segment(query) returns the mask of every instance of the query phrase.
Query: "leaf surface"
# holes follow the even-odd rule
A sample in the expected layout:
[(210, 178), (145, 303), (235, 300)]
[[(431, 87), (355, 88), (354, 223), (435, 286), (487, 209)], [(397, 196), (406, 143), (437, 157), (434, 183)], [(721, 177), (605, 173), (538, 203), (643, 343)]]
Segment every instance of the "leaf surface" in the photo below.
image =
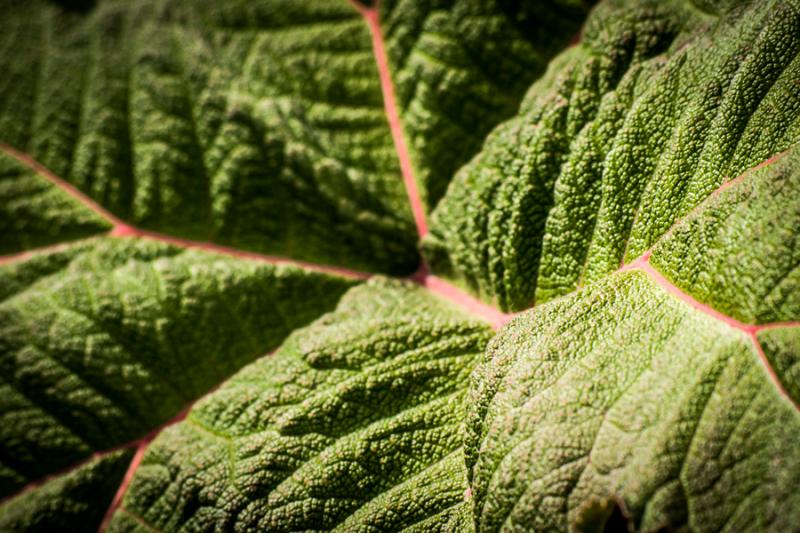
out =
[[(800, 472), (800, 412), (769, 377), (748, 335), (677, 300), (640, 271), (613, 275), (571, 296), (541, 307), (516, 319), (494, 342), (472, 390), (471, 430), (467, 445), (478, 530), (487, 531), (520, 529), (601, 531), (615, 505), (621, 505), (635, 530), (752, 531), (793, 530), (800, 518), (796, 483)], [(782, 379), (791, 379), (792, 390), (797, 390), (796, 374), (783, 373)]]
[(498, 127), (487, 139), (483, 151), (457, 173), (447, 195), (432, 214), (431, 233), (422, 247), (434, 272), (452, 279), (505, 310), (518, 310), (555, 298), (602, 277), (645, 252), (664, 232), (720, 185), (800, 140), (800, 98), (795, 88), (800, 70), (800, 5), (793, 1), (743, 2), (729, 9), (707, 14), (683, 0), (664, 2), (605, 2), (589, 17), (582, 42), (553, 61), (548, 74), (531, 88), (518, 116)]
[[(414, 229), (388, 124), (368, 25), (347, 0), (288, 1), (269, 0), (211, 3), (195, 0), (104, 1), (85, 11), (64, 9), (42, 0), (20, 4), (5, 0), (3, 28), (8, 37), (0, 45), (0, 68), (8, 74), (0, 88), (0, 140), (29, 154), (131, 225), (168, 234), (316, 262), (398, 274), (413, 272), (418, 263)], [(575, 32), (587, 9), (580, 1), (555, 0), (533, 11), (521, 6), (459, 0), (421, 5), (392, 2), (381, 4), (380, 15), (387, 29), (387, 47), (419, 173), (434, 202), (439, 199), (455, 168), (475, 151), (487, 130), (512, 113), (528, 84), (540, 74), (548, 58)], [(458, 125), (453, 120), (463, 109), (469, 121)], [(439, 149), (455, 144), (464, 146), (457, 151)], [(489, 41), (505, 43), (501, 49), (486, 45)], [(538, 31), (546, 23), (553, 31)]]
[(92, 460), (76, 469), (47, 481), (42, 485), (34, 488), (16, 497), (0, 508), (0, 527), (4, 531), (22, 531), (48, 533), (54, 531), (95, 532), (100, 524), (106, 508), (110, 503), (125, 473), (133, 453), (125, 450), (113, 452)]
[(379, 3), (380, 18), (396, 93), (400, 117), (408, 143), (416, 177), (427, 205), (433, 208), (444, 193), (453, 173), (479, 151), (486, 134), (499, 122), (513, 115), (531, 82), (541, 75), (548, 61), (575, 36), (591, 2), (580, 0), (551, 0), (532, 2), (497, 2), (481, 0), (439, 0), (424, 2), (413, 0), (384, 0)]
[(795, 326), (781, 326), (762, 330), (757, 335), (766, 357), (786, 391), (793, 399), (796, 405), (800, 405), (800, 324)]
[(793, 267), (769, 264), (770, 259), (792, 258), (800, 193), (796, 147), (771, 164), (742, 175), (701, 204), (655, 245), (650, 263), (643, 262), (518, 317), (492, 343), (472, 385), (466, 445), (478, 530), (525, 528), (600, 531), (617, 506), (635, 530), (752, 531), (794, 530), (799, 519), (796, 484), (800, 474), (800, 428), (799, 311)]
[(0, 233), (4, 236), (0, 240), (0, 254), (7, 254), (97, 234), (111, 229), (111, 225), (97, 214), (86, 208), (58, 187), (48, 182), (35, 172), (4, 153), (0, 152)]
[(38, 254), (25, 261), (0, 268), (0, 277), (5, 294), (0, 302), (0, 390), (0, 494), (7, 495), (27, 483), (64, 468), (90, 455), (139, 438), (177, 414), (187, 405), (247, 363), (274, 349), (291, 331), (329, 310), (353, 281), (290, 267), (266, 265), (181, 249), (155, 242), (105, 238), (82, 242), (62, 251)]
[[(795, 531), (800, 520), (800, 246), (800, 3), (796, 0), (604, 0), (592, 11), (577, 43), (569, 46), (591, 0), (202, 1), (198, 0), (0, 1), (0, 254), (0, 286), (0, 530), (220, 531)], [(515, 318), (471, 298), (444, 277), (505, 311), (527, 310)], [(369, 273), (409, 275), (401, 281)], [(420, 265), (417, 238), (429, 265)]]
[(251, 363), (194, 408), (185, 421), (164, 431), (149, 448), (110, 531), (135, 531), (140, 523), (157, 530), (249, 530), (294, 531), (303, 530), (382, 531), (408, 529), (428, 531), (443, 530), (463, 501), (466, 488), (461, 432), (467, 379), (492, 332), (486, 324), (466, 316), (448, 304), (407, 283), (377, 279), (347, 292), (334, 311), (292, 335), (274, 356)]
[(86, 14), (57, 8), (45, 2), (5, 3), (0, 68), (9, 74), (0, 86), (0, 140), (28, 153), (132, 225), (184, 237), (218, 242), (263, 252), (361, 269), (408, 273), (418, 264), (413, 226), (384, 113), (379, 80), (368, 29), (355, 9), (344, 0), (323, 0), (297, 3), (278, 0), (224, 2), (126, 1), (103, 1)]
[(651, 263), (682, 290), (728, 315), (743, 322), (755, 324), (796, 320), (800, 315), (800, 294), (797, 290), (800, 279), (800, 183), (800, 146), (795, 146), (769, 164), (744, 174), (724, 189), (717, 192), (657, 243), (652, 252)]

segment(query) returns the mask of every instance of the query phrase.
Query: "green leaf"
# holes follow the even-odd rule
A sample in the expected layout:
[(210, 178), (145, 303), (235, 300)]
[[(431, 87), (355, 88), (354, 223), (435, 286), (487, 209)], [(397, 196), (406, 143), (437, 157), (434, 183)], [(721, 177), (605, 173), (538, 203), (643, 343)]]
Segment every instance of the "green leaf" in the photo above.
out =
[(600, 531), (617, 501), (636, 530), (751, 531), (792, 531), (800, 519), (800, 496), (796, 488), (800, 472), (800, 412), (770, 379), (748, 334), (701, 312), (675, 298), (644, 273), (636, 270), (613, 275), (573, 295), (535, 309), (514, 320), (493, 342), (472, 388), (467, 447), (476, 522), (480, 531), (511, 529)]
[(130, 451), (116, 451), (94, 459), (76, 469), (47, 481), (41, 486), (35, 487), (14, 498), (0, 508), (0, 529), (7, 532), (17, 531), (49, 533), (55, 531), (88, 532), (95, 533), (102, 520), (106, 507), (110, 504), (134, 454)]
[(794, 320), (800, 317), (800, 235), (800, 144), (767, 166), (748, 172), (717, 193), (655, 245), (650, 262), (676, 285), (696, 298), (741, 321), (756, 324)]
[[(345, 0), (231, 2), (105, 1), (90, 9), (61, 9), (41, 0), (22, 4), (5, 1), (3, 28), (9, 37), (0, 48), (0, 68), (9, 75), (0, 87), (0, 100), (14, 104), (0, 106), (0, 139), (30, 154), (129, 223), (152, 230), (307, 260), (399, 274), (411, 273), (418, 264), (413, 228), (384, 106), (368, 28), (353, 5)], [(432, 206), (440, 198), (455, 169), (477, 152), (488, 129), (513, 114), (529, 83), (541, 74), (548, 60), (574, 35), (587, 10), (588, 0), (550, 0), (535, 7), (470, 0), (447, 0), (428, 3), (401, 1), (381, 3), (379, 10), (398, 101), (419, 179)]]
[(413, 271), (418, 262), (412, 221), (384, 113), (377, 68), (374, 63), (369, 32), (358, 12), (344, 0), (235, 2), (105, 1), (86, 13), (62, 10), (42, 2), (6, 3), (2, 25), (5, 35), (0, 52), (0, 70), (9, 73), (0, 87), (0, 109), (0, 140), (27, 152), (58, 175), (73, 183), (125, 221), (151, 230), (312, 261), (401, 274)]
[(720, 15), (703, 13), (685, 1), (603, 2), (588, 20), (581, 43), (554, 60), (547, 75), (532, 87), (517, 117), (499, 126), (487, 139), (482, 152), (460, 170), (432, 216), (431, 231), (422, 248), (435, 273), (448, 277), (505, 310), (520, 310), (564, 294), (604, 276), (645, 252), (662, 234), (724, 182), (800, 141), (800, 97), (796, 89), (800, 68), (800, 6), (794, 1), (743, 2)]
[(531, 82), (541, 75), (550, 59), (575, 35), (592, 2), (581, 0), (540, 0), (536, 2), (469, 0), (440, 0), (425, 2), (414, 0), (390, 0), (379, 2), (381, 24), (386, 41), (389, 64), (397, 95), (398, 110), (423, 198), (429, 207), (434, 207), (444, 193), (453, 173), (479, 151), (486, 134), (499, 122), (513, 115)]
[[(800, 520), (800, 91), (800, 3), (796, 0), (603, 0), (588, 17), (579, 42), (568, 48), (591, 0), (313, 0), (64, 0), (0, 1), (0, 254), (0, 290), (0, 530), (221, 531), (795, 531)], [(528, 310), (514, 318), (473, 299), (433, 274), (449, 279), (503, 310)], [(496, 325), (511, 320), (496, 336), (481, 316)], [(367, 272), (409, 275), (391, 280)], [(419, 263), (417, 237), (429, 265)], [(425, 208), (433, 209), (426, 237)]]
[(37, 173), (6, 154), (0, 152), (0, 236), (0, 254), (6, 254), (88, 236), (110, 230), (112, 226), (97, 214), (86, 208), (61, 189), (43, 179)]
[(140, 437), (180, 412), (185, 406), (249, 362), (274, 349), (292, 331), (332, 308), (353, 281), (285, 266), (274, 266), (182, 249), (154, 242), (107, 238), (81, 243), (62, 251), (35, 255), (26, 261), (0, 268), (0, 285), (7, 289), (0, 304), (0, 421), (0, 494), (6, 496), (26, 483), (74, 464), (93, 452), (105, 450)]
[(491, 334), (486, 324), (467, 317), (448, 304), (407, 283), (377, 279), (349, 291), (331, 313), (292, 335), (275, 355), (253, 362), (193, 409), (185, 421), (164, 431), (149, 448), (110, 530), (137, 531), (140, 523), (157, 530), (389, 530), (417, 527), (422, 532), (442, 529), (465, 498), (466, 483), (461, 443), (461, 431), (467, 378)]
[(570, 296), (532, 310), (515, 319), (495, 340), (473, 382), (466, 449), (479, 529), (492, 530), (523, 524), (539, 529), (581, 529), (600, 531), (615, 507), (619, 505), (635, 530), (769, 531), (792, 530), (800, 518), (797, 481), (800, 477), (800, 393), (800, 326), (800, 302), (797, 293), (795, 238), (800, 211), (800, 151), (795, 147), (776, 162), (743, 175), (705, 201), (655, 245), (651, 261), (632, 263), (630, 271), (614, 274)]
[(787, 393), (793, 398), (795, 404), (800, 405), (800, 323), (795, 326), (781, 326), (764, 329), (757, 333), (757, 337), (763, 349), (766, 358), (780, 380)]

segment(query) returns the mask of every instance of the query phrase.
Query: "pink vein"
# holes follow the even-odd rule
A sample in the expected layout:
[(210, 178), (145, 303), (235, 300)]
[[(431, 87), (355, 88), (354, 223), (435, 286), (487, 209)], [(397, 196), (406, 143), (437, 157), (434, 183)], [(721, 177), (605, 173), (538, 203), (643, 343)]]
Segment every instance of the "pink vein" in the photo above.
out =
[(202, 241), (196, 241), (172, 236), (157, 232), (141, 229), (120, 222), (110, 233), (111, 237), (129, 237), (153, 240), (170, 244), (183, 248), (194, 249), (231, 256), (242, 259), (258, 261), (274, 265), (291, 265), (318, 272), (355, 279), (368, 279), (373, 274), (335, 266), (318, 264), (277, 256), (262, 254)]
[[(356, 0), (351, 0), (351, 4), (360, 12), (368, 26), (371, 34), (374, 58), (378, 68), (383, 97), (385, 112), (397, 154), (407, 195), (420, 239), (428, 233), (425, 210), (415, 177), (410, 155), (405, 139), (396, 101), (392, 79), (379, 18), (379, 4), (377, 0), (372, 7), (365, 7)], [(500, 329), (513, 315), (503, 313), (477, 299), (451, 284), (430, 274), (424, 264), (419, 272), (410, 278), (432, 292), (453, 302), (490, 323), (494, 329)]]
[(105, 532), (114, 513), (120, 505), (125, 494), (141, 462), (147, 447), (157, 435), (166, 428), (179, 422), (185, 419), (191, 408), (198, 401), (196, 400), (188, 405), (177, 415), (165, 423), (149, 432), (146, 436), (121, 446), (120, 448), (135, 448), (135, 453), (111, 502), (98, 529), (98, 532)]
[(467, 311), (475, 315), (480, 317), (489, 323), (493, 329), (498, 330), (511, 319), (514, 315), (504, 313), (491, 306), (484, 303), (461, 290), (448, 282), (428, 273), (424, 273), (415, 280), (428, 290), (437, 295), (446, 299), (454, 302)]
[[(167, 243), (185, 248), (189, 248), (272, 264), (282, 264), (293, 265), (315, 271), (356, 279), (368, 279), (373, 274), (334, 266), (327, 266), (280, 257), (251, 252), (207, 242), (194, 241), (134, 227), (111, 215), (86, 195), (33, 159), (30, 155), (12, 148), (0, 141), (0, 149), (34, 170), (70, 195), (90, 210), (95, 211), (106, 217), (113, 225), (110, 236), (118, 238), (144, 238)], [(502, 326), (512, 316), (500, 312), (445, 281), (430, 275), (424, 266), (418, 273), (408, 279), (425, 287), (486, 320), (496, 329)], [(58, 243), (58, 244), (7, 256), (0, 256), (0, 264), (8, 263), (26, 259), (37, 253), (62, 249), (68, 247), (71, 243)], [(416, 188), (408, 193), (416, 196)]]
[[(30, 482), (14, 493), (4, 498), (0, 501), (0, 505), (4, 504), (8, 501), (16, 498), (41, 486), (51, 480), (82, 467), (98, 459), (106, 456), (115, 452), (131, 448), (136, 448), (138, 453), (138, 449), (142, 449), (160, 433), (164, 429), (184, 419), (190, 410), (191, 406), (195, 404), (199, 399), (192, 402), (182, 410), (179, 414), (152, 430), (143, 437), (111, 447), (107, 449), (94, 452), (85, 458), (75, 463), (45, 476), (41, 478)], [(121, 492), (118, 489), (115, 501), (117, 496), (121, 496)], [(135, 454), (131, 464), (132, 466), (136, 460)], [(127, 469), (130, 473), (131, 468)]]
[(420, 196), (412, 165), (409, 151), (406, 144), (396, 101), (392, 79), (379, 20), (378, 1), (374, 6), (367, 8), (353, 0), (352, 4), (361, 13), (369, 27), (372, 39), (373, 52), (378, 69), (383, 97), (385, 112), (393, 140), (408, 198), (419, 236), (424, 237), (428, 231), (424, 205)]
[(653, 245), (638, 258), (629, 264), (624, 264), (624, 259), (619, 271), (638, 269), (648, 274), (652, 279), (669, 293), (703, 313), (716, 319), (746, 334), (751, 341), (765, 371), (780, 393), (792, 403), (799, 410), (800, 404), (786, 390), (776, 372), (769, 361), (758, 338), (758, 333), (762, 330), (785, 327), (800, 327), (800, 321), (780, 322), (756, 325), (742, 322), (715, 309), (710, 305), (702, 303), (682, 290), (652, 266), (650, 260), (653, 249), (663, 240), (673, 233), (684, 221), (716, 199), (725, 191), (746, 179), (752, 172), (770, 165), (785, 156), (788, 152), (784, 151), (769, 158), (744, 172), (735, 178), (725, 182), (683, 217), (679, 218)]
[(752, 342), (761, 363), (768, 376), (780, 393), (800, 411), (800, 404), (786, 390), (779, 377), (766, 356), (758, 338), (758, 333), (763, 330), (784, 327), (800, 327), (800, 321), (784, 322), (756, 325), (742, 322), (715, 309), (709, 305), (701, 302), (682, 290), (650, 264), (651, 251), (648, 251), (634, 261), (624, 266), (620, 271), (639, 270), (644, 272), (667, 292), (697, 310), (726, 324), (734, 329), (744, 332)]
[[(702, 209), (707, 208), (709, 203), (713, 202), (717, 198), (726, 190), (745, 180), (751, 173), (774, 163), (784, 157), (788, 153), (788, 149), (786, 151), (778, 153), (756, 165), (748, 169), (733, 179), (727, 180), (714, 190), (704, 199), (684, 215), (675, 220), (668, 230), (659, 237), (639, 259), (650, 253), (660, 242), (665, 240), (686, 220)], [(625, 268), (625, 258), (627, 255), (630, 239), (626, 244), (620, 268)]]
[[(143, 437), (116, 447), (112, 450), (95, 453), (94, 457), (101, 456), (120, 449), (135, 448), (135, 453), (98, 529), (98, 533), (105, 532), (115, 512), (119, 508), (140, 464), (148, 446), (163, 430), (182, 421), (187, 417), (194, 405), (211, 395), (219, 389), (221, 383), (213, 387), (204, 394), (190, 402), (176, 415), (166, 422), (155, 428)], [(272, 351), (264, 356), (270, 356), (276, 352)], [(76, 468), (81, 465), (72, 465)]]
[(35, 160), (27, 153), (20, 151), (1, 141), (0, 142), (0, 149), (30, 168), (42, 176), (108, 222), (114, 227), (124, 224), (123, 222), (73, 185), (56, 175), (47, 168)]
[(40, 247), (34, 249), (21, 252), (15, 254), (11, 254), (0, 256), (0, 265), (2, 265), (26, 260), (38, 254), (55, 252), (66, 249), (75, 244), (75, 241), (68, 241)]
[[(216, 391), (220, 387), (219, 383), (201, 396), (191, 401), (177, 414), (167, 421), (153, 429), (144, 436), (134, 440), (123, 443), (108, 449), (97, 451), (85, 458), (69, 466), (29, 483), (18, 491), (0, 501), (0, 505), (39, 487), (53, 479), (82, 467), (93, 461), (115, 452), (127, 449), (135, 449), (134, 455), (102, 521), (98, 531), (101, 532), (105, 531), (115, 510), (119, 507), (149, 444), (165, 429), (182, 421), (187, 417), (193, 406)], [(271, 351), (266, 356), (272, 355), (275, 351)]]
[[(368, 279), (372, 274), (346, 268), (324, 265), (275, 256), (246, 251), (203, 241), (197, 241), (175, 237), (134, 227), (116, 217), (74, 186), (58, 176), (34, 159), (28, 154), (15, 149), (0, 141), (0, 150), (5, 152), (33, 170), (69, 195), (77, 201), (106, 220), (113, 226), (108, 235), (115, 237), (126, 237), (150, 239), (175, 245), (180, 247), (194, 249), (277, 265), (292, 265), (318, 272), (356, 279)], [(59, 243), (54, 245), (42, 247), (32, 250), (0, 257), (0, 265), (26, 259), (37, 253), (59, 250), (68, 247), (71, 243)]]
[(796, 399), (789, 395), (779, 377), (769, 361), (758, 338), (758, 333), (763, 330), (786, 327), (800, 327), (800, 321), (777, 322), (757, 325), (742, 322), (717, 310), (712, 307), (697, 300), (682, 290), (657, 270), (649, 263), (652, 252), (656, 246), (670, 235), (686, 220), (720, 196), (724, 191), (740, 183), (757, 170), (769, 166), (784, 157), (788, 150), (774, 155), (742, 173), (734, 179), (728, 180), (712, 192), (701, 202), (672, 225), (669, 230), (656, 240), (651, 247), (635, 260), (628, 264), (624, 264), (624, 256), (619, 271), (638, 269), (646, 273), (669, 293), (705, 314), (714, 318), (746, 334), (751, 341), (761, 363), (765, 371), (780, 393), (800, 411), (800, 405)]
[(150, 440), (137, 444), (135, 453), (109, 507), (106, 512), (97, 532), (105, 532), (115, 512), (119, 507), (124, 496), (139, 466)]

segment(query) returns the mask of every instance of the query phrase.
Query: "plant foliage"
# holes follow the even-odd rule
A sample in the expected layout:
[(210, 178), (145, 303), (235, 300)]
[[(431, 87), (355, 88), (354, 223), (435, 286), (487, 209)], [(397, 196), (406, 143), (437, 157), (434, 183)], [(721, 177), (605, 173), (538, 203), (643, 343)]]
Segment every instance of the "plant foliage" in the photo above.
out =
[(0, 268), (0, 531), (604, 531), (796, 531), (800, 520), (800, 4), (797, 0), (603, 0), (593, 8), (582, 0), (386, 0), (372, 4), (333, 0), (182, 0), (0, 2)]

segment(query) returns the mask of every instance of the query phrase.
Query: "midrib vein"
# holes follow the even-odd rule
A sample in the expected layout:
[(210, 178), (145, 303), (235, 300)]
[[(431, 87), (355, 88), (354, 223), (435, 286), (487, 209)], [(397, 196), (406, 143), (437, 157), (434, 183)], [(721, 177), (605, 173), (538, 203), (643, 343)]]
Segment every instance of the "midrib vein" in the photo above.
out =
[(787, 399), (796, 409), (800, 411), (800, 404), (788, 393), (764, 352), (757, 335), (761, 330), (783, 327), (800, 327), (800, 321), (776, 322), (764, 324), (749, 324), (738, 320), (715, 309), (711, 306), (697, 300), (692, 296), (684, 291), (650, 264), (651, 251), (647, 252), (618, 271), (639, 270), (645, 273), (657, 284), (672, 296), (704, 314), (727, 325), (733, 329), (743, 332), (750, 340), (767, 375), (781, 395)]
[[(379, 74), (384, 103), (384, 110), (393, 141), (405, 188), (419, 238), (423, 238), (428, 232), (425, 209), (416, 180), (409, 150), (405, 138), (396, 98), (379, 16), (380, 1), (376, 0), (371, 7), (366, 7), (355, 0), (349, 0), (350, 4), (361, 14), (370, 31), (372, 37), (373, 55)], [(486, 321), (496, 330), (503, 326), (512, 316), (502, 312), (472, 296), (446, 281), (432, 275), (423, 262), (418, 272), (408, 278), (435, 294), (454, 303), (465, 311)]]
[(424, 237), (428, 231), (425, 210), (415, 177), (410, 155), (405, 139), (394, 92), (394, 88), (379, 19), (379, 0), (375, 1), (372, 7), (367, 8), (354, 0), (350, 0), (351, 5), (361, 14), (371, 33), (374, 58), (378, 71), (384, 104), (384, 109), (387, 121), (391, 134), (410, 206), (419, 237)]

